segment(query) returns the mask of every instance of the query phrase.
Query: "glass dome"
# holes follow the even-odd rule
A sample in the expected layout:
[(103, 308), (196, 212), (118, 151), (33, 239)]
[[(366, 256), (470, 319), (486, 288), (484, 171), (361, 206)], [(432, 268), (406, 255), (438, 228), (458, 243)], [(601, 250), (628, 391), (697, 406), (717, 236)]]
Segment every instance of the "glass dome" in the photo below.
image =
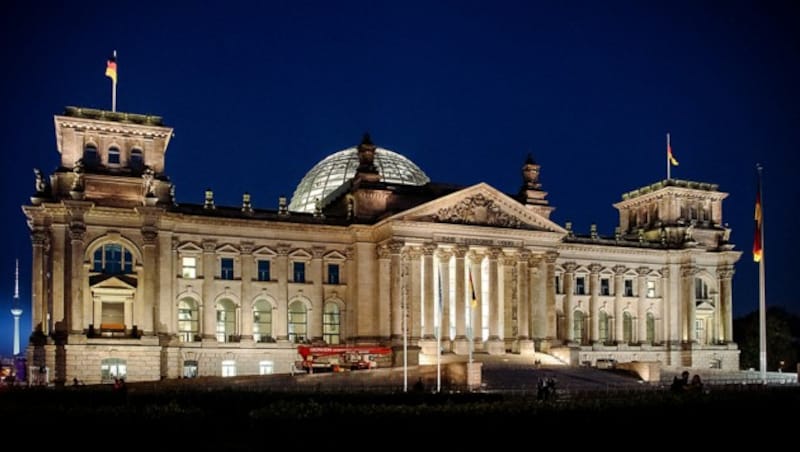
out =
[[(311, 168), (298, 185), (292, 197), (289, 207), (289, 211), (306, 212), (313, 212), (315, 207), (315, 200), (324, 198), (343, 184), (354, 177), (359, 164), (357, 148), (353, 147), (335, 153), (327, 157)], [(380, 173), (382, 182), (410, 185), (424, 185), (430, 181), (426, 174), (414, 163), (402, 155), (383, 148), (377, 147), (375, 152), (374, 163)]]

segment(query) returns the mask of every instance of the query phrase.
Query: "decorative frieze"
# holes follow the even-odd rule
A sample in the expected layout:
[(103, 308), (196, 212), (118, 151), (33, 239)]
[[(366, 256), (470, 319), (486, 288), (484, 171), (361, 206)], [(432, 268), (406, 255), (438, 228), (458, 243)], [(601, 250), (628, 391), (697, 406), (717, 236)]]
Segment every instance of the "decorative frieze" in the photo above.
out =
[(522, 222), (518, 218), (503, 211), (499, 205), (493, 200), (488, 198), (480, 193), (464, 199), (452, 206), (441, 209), (432, 216), (434, 220), (441, 223), (472, 224), (508, 227), (516, 228), (520, 226)]

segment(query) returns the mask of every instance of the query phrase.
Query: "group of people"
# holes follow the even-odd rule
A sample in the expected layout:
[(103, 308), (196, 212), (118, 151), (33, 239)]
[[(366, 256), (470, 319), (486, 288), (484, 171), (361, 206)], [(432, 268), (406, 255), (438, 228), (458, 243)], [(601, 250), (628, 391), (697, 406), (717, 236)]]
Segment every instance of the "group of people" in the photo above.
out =
[(700, 376), (696, 373), (692, 378), (690, 382), (689, 377), (689, 371), (683, 371), (680, 378), (676, 375), (673, 379), (671, 390), (678, 393), (686, 391), (701, 393), (703, 389), (703, 384)]
[(539, 378), (537, 382), (537, 400), (542, 401), (554, 399), (556, 394), (556, 380), (552, 377), (548, 377), (546, 378)]

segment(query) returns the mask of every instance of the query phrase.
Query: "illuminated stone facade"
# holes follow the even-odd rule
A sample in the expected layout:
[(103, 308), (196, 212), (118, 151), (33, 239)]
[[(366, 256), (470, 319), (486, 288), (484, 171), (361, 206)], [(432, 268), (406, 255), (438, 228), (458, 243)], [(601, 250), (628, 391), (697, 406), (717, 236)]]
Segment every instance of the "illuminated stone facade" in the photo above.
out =
[(574, 365), (600, 360), (657, 361), (669, 366), (738, 368), (738, 348), (732, 343), (731, 276), (740, 252), (732, 250), (722, 219), (723, 194), (713, 185), (674, 180), (663, 181), (626, 194), (615, 206), (620, 212), (620, 225), (614, 236), (580, 235), (549, 220), (551, 209), (539, 182), (539, 166), (530, 157), (523, 166), (521, 191), (511, 196), (483, 183), (467, 187), (440, 184), (404, 185), (383, 181), (373, 159), (382, 152), (366, 137), (357, 148), (359, 163), (354, 177), (318, 201), (312, 213), (290, 211), (284, 198), (273, 211), (253, 208), (246, 193), (240, 206), (216, 206), (210, 190), (203, 205), (177, 203), (164, 160), (172, 131), (159, 117), (71, 108), (54, 120), (61, 166), (48, 179), (37, 170), (35, 192), (25, 210), (33, 245), (33, 333), (27, 354), (33, 369), (45, 365), (52, 380), (94, 383), (124, 375), (130, 382), (198, 375), (238, 375), (288, 372), (296, 358), (296, 343), (385, 344), (400, 350), (405, 330), (411, 343), (409, 361), (428, 360), (435, 353), (441, 305), (444, 351), (464, 355), (471, 350), (493, 354), (546, 352)]

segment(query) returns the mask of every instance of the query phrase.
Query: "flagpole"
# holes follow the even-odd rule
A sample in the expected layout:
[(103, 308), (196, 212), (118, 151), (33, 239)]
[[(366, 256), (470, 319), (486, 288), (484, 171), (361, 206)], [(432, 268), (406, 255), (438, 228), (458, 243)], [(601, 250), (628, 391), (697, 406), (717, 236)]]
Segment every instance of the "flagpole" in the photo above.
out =
[(766, 337), (766, 318), (765, 295), (765, 265), (764, 222), (763, 188), (762, 183), (762, 171), (763, 167), (757, 163), (758, 181), (758, 187), (760, 210), (760, 239), (761, 253), (759, 261), (759, 342), (760, 349), (759, 360), (761, 377), (763, 384), (767, 384), (767, 360)]
[(670, 147), (670, 134), (668, 133), (666, 134), (667, 144), (667, 149), (666, 164), (667, 176), (667, 180), (669, 180), (671, 175), (671, 170), (670, 166), (671, 166), (669, 151)]
[[(116, 101), (117, 85), (117, 81), (116, 76), (112, 81), (112, 112), (116, 112)], [(113, 53), (114, 57), (115, 62), (116, 61), (117, 55), (117, 53), (115, 49)]]
[(405, 264), (401, 262), (401, 277), (402, 297), (403, 319), (403, 360), (404, 392), (408, 392), (408, 327), (407, 298), (407, 294), (405, 282), (406, 278), (406, 271)]
[(442, 313), (443, 315), (443, 306), (442, 283), (441, 263), (439, 265), (438, 269), (439, 279), (439, 299), (437, 311), (438, 311), (437, 347), (437, 393), (441, 393), (441, 340), (443, 324)]

